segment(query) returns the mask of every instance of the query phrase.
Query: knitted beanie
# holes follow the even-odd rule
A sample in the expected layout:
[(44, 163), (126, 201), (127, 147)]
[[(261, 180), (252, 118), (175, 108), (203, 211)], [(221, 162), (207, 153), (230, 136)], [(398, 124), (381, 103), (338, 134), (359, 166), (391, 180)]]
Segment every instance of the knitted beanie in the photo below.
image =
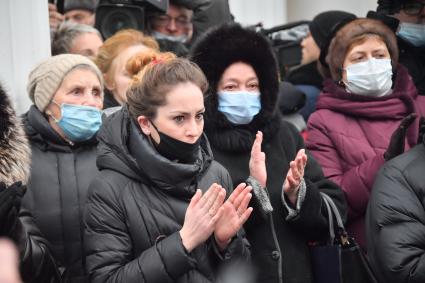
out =
[(326, 11), (315, 16), (313, 20), (309, 24), (309, 29), (312, 36), (318, 47), (321, 48), (331, 32), (332, 32), (335, 26), (342, 21), (348, 19), (355, 19), (356, 17), (355, 15), (347, 12), (341, 11)]
[(62, 55), (53, 56), (37, 65), (31, 72), (28, 80), (27, 91), (31, 100), (40, 111), (43, 112), (50, 102), (59, 88), (64, 78), (71, 70), (77, 66), (82, 65), (88, 66), (92, 70), (93, 70), (99, 79), (103, 90), (103, 77), (99, 69), (91, 60), (84, 56), (75, 54), (60, 54)]
[(361, 36), (367, 34), (377, 35), (383, 40), (390, 54), (393, 69), (397, 68), (399, 54), (396, 37), (393, 31), (383, 23), (381, 21), (372, 19), (359, 18), (350, 22), (339, 29), (330, 43), (326, 58), (326, 62), (329, 67), (330, 75), (333, 80), (339, 81), (342, 76), (343, 62), (352, 43)]
[(97, 4), (97, 0), (65, 0), (64, 5), (64, 13), (65, 13), (72, 10), (86, 10), (93, 13), (95, 12)]

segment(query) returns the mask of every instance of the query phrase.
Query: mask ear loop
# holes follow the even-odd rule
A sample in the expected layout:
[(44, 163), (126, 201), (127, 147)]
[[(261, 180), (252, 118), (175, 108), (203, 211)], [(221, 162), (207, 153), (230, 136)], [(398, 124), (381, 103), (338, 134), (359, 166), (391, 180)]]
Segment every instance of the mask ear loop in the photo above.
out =
[(341, 79), (336, 82), (337, 84), (338, 85), (345, 88), (346, 87), (346, 83), (343, 81), (342, 76), (343, 78), (342, 73), (344, 71), (346, 71), (346, 68), (339, 67), (338, 70), (339, 68)]
[[(151, 122), (153, 121), (149, 119), (150, 124), (151, 124), (156, 131), (158, 135), (159, 136), (160, 136), (160, 132), (153, 122)], [(159, 145), (159, 143), (161, 142), (160, 140), (158, 144), (153, 138), (151, 134), (149, 136), (149, 140), (155, 145)]]
[[(51, 112), (52, 111), (48, 111), (48, 113), (46, 110), (46, 115), (50, 116), (54, 121), (56, 123), (57, 123), (62, 119), (56, 119)], [(52, 103), (59, 107), (59, 108), (61, 112), (61, 117), (63, 116), (62, 113), (62, 107), (56, 102), (52, 99), (50, 103)]]

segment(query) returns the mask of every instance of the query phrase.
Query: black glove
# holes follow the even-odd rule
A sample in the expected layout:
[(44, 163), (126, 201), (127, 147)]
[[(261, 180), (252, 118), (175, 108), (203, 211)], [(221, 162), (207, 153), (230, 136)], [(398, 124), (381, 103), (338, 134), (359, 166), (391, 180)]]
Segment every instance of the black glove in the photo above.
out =
[(425, 128), (425, 117), (421, 117), (419, 121), (418, 139), (417, 145), (418, 144), (420, 144), (424, 142)]
[(411, 113), (402, 120), (399, 126), (394, 132), (391, 137), (390, 142), (388, 148), (384, 154), (384, 158), (385, 160), (389, 160), (403, 153), (404, 151), (406, 134), (408, 129), (412, 123), (413, 123), (417, 116), (417, 114), (415, 113)]
[(26, 186), (21, 183), (22, 182), (17, 182), (8, 187), (2, 182), (0, 184), (0, 236), (11, 236), (10, 234), (15, 228), (17, 224), (19, 211), (20, 210), (21, 200), (26, 191)]

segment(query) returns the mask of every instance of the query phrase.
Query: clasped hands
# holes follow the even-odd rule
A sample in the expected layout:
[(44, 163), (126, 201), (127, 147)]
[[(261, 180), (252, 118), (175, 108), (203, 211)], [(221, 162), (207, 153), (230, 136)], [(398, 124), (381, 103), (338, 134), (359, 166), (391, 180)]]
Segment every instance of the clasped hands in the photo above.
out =
[[(294, 160), (289, 163), (290, 168), (286, 174), (285, 180), (283, 184), (283, 190), (285, 194), (293, 206), (296, 206), (296, 204), (301, 183), (303, 179), (305, 167), (307, 163), (307, 156), (304, 149), (300, 149), (297, 154)], [(261, 147), (263, 139), (263, 135), (262, 132), (258, 131), (254, 142), (252, 148), (251, 152), (251, 156), (249, 164), (250, 175), (256, 179), (264, 189), (266, 187), (267, 175), (266, 167), (265, 163), (266, 157), (264, 152), (262, 152)]]
[(239, 184), (231, 194), (227, 200), (225, 200), (226, 194), (226, 190), (219, 185), (214, 183), (210, 187), (205, 193), (198, 189), (192, 198), (186, 212), (183, 226), (180, 232), (183, 245), (188, 252), (190, 252), (199, 245), (207, 240), (213, 233), (216, 242), (220, 250), (224, 250), (249, 217), (252, 211), (252, 207), (248, 207), (251, 197), (251, 187), (243, 183)]

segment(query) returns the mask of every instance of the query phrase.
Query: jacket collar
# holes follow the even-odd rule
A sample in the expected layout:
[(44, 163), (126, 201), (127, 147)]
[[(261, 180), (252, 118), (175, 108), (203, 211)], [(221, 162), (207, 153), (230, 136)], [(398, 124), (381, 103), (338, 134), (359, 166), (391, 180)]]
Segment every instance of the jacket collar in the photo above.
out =
[(210, 147), (205, 135), (201, 136), (201, 146), (198, 159), (194, 164), (184, 164), (171, 161), (159, 154), (154, 147), (149, 139), (138, 128), (129, 115), (127, 106), (123, 108), (112, 115), (104, 124), (104, 128), (99, 135), (100, 146), (99, 147), (99, 156), (97, 162), (100, 169), (106, 168), (121, 172), (129, 177), (136, 179), (144, 183), (152, 185), (167, 192), (169, 194), (190, 197), (195, 193), (199, 179), (209, 167), (213, 159)]
[(396, 74), (392, 94), (387, 96), (377, 97), (358, 95), (346, 92), (344, 88), (340, 86), (330, 79), (326, 79), (324, 83), (324, 87), (323, 91), (319, 97), (316, 106), (317, 110), (322, 109), (326, 109), (352, 116), (374, 119), (400, 119), (415, 111), (415, 100), (417, 96), (417, 91), (412, 80), (408, 74), (407, 69), (400, 65), (398, 66)]
[(67, 142), (53, 129), (44, 115), (33, 105), (32, 105), (27, 113), (23, 116), (24, 122), (25, 130), (29, 139), (44, 151), (50, 150), (55, 151), (69, 152), (73, 150), (71, 149), (78, 148), (84, 146), (93, 146), (97, 144), (97, 141), (95, 136), (89, 140), (84, 142), (72, 144), (72, 145)]

